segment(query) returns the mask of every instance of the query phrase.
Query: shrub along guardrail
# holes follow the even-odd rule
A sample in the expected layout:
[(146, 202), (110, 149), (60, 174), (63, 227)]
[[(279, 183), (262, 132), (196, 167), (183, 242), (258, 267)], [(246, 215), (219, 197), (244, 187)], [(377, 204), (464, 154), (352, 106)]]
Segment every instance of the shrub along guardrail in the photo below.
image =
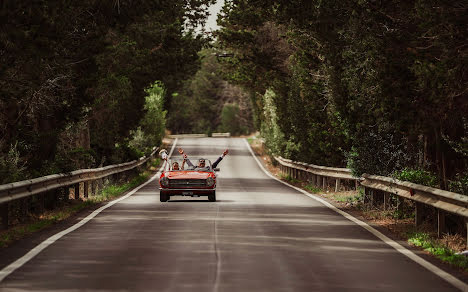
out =
[[(292, 178), (308, 181), (314, 185), (326, 189), (330, 186), (330, 182), (334, 182), (335, 192), (339, 191), (343, 187), (346, 189), (350, 187), (357, 189), (360, 184), (364, 189), (364, 202), (373, 206), (382, 206), (385, 211), (391, 204), (391, 198), (395, 196), (398, 200), (397, 208), (402, 211), (405, 198), (411, 201), (415, 204), (415, 225), (419, 227), (428, 216), (429, 212), (428, 207), (430, 206), (435, 212), (436, 218), (437, 230), (439, 237), (446, 232), (446, 214), (453, 214), (459, 217), (460, 221), (464, 225), (463, 229), (468, 231), (468, 200), (468, 196), (421, 185), (392, 178), (365, 174), (361, 177), (352, 177), (351, 170), (344, 168), (338, 168), (326, 167), (303, 163), (294, 161), (280, 157), (274, 157), (279, 164), (281, 173), (288, 175)], [(467, 245), (468, 243), (468, 233), (467, 231)], [(342, 184), (344, 181), (349, 183)]]
[(31, 205), (35, 205), (36, 212), (42, 212), (47, 205), (56, 205), (56, 202), (62, 200), (86, 198), (97, 194), (102, 187), (110, 181), (123, 179), (126, 172), (132, 170), (138, 170), (143, 165), (149, 162), (159, 148), (154, 147), (152, 153), (148, 156), (144, 156), (137, 160), (125, 163), (93, 169), (85, 169), (73, 171), (69, 173), (56, 174), (2, 185), (0, 185), (0, 206), (1, 228), (7, 228), (10, 224), (10, 218), (14, 215), (10, 207), (16, 204), (18, 216), (26, 216), (31, 209)]

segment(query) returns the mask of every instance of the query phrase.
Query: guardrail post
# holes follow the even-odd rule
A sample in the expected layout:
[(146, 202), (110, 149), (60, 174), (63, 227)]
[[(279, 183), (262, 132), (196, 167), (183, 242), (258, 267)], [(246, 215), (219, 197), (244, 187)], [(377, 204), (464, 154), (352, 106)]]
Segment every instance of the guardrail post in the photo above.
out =
[(94, 181), (94, 195), (98, 195), (101, 187), (101, 179), (98, 179)]
[(78, 183), (74, 185), (74, 199), (79, 199), (80, 191), (80, 184)]
[(399, 197), (398, 195), (398, 199), (397, 208), (399, 214), (403, 214), (404, 208), (404, 199), (403, 197)]
[(439, 209), (437, 209), (437, 218), (438, 234), (438, 238), (441, 238), (443, 234), (444, 232), (445, 234), (445, 213), (443, 210)]
[(0, 204), (0, 208), (1, 224), (2, 229), (7, 229), (9, 225), (9, 202), (4, 202), (6, 203)]
[(322, 178), (322, 185), (324, 190), (328, 189), (327, 188), (327, 178), (328, 177), (324, 176)]
[(340, 188), (340, 180), (338, 177), (335, 181), (335, 192), (338, 192)]
[(424, 205), (422, 203), (416, 202), (415, 203), (416, 208), (415, 217), (415, 223), (416, 227), (420, 226), (422, 223), (424, 210)]
[(383, 192), (383, 209), (386, 210), (390, 207), (390, 194), (386, 192)]
[(89, 194), (89, 181), (85, 181), (84, 184), (84, 198), (88, 198)]
[(464, 217), (465, 227), (467, 235), (467, 242), (466, 240), (467, 244), (466, 249), (468, 249), (468, 217)]
[(355, 190), (357, 191), (358, 190), (359, 182), (358, 180), (355, 180)]

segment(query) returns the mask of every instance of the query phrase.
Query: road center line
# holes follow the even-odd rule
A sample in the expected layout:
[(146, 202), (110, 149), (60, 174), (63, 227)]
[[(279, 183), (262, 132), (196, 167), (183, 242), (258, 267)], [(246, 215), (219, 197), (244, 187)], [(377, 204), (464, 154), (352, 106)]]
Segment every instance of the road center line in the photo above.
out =
[[(151, 182), (156, 178), (161, 171), (164, 166), (164, 162), (161, 167), (156, 174), (152, 177), (146, 182), (138, 186), (132, 190), (124, 196), (110, 202), (94, 211), (86, 217), (77, 223), (70, 227), (50, 237), (35, 247), (23, 256), (4, 268), (0, 272), (0, 282), (2, 282), (6, 277), (38, 255), (42, 251), (49, 246), (64, 236), (74, 231), (84, 225), (95, 217), (104, 210), (125, 199), (137, 192), (137, 191)], [(178, 139), (175, 139), (168, 157), (171, 157), (177, 143)]]
[(427, 261), (388, 237), (366, 223), (339, 209), (321, 198), (311, 194), (301, 189), (279, 179), (274, 176), (265, 169), (254, 153), (247, 140), (244, 137), (244, 141), (251, 154), (263, 172), (273, 179), (300, 192), (305, 195), (319, 202), (348, 219), (367, 230), (375, 236), (399, 252), (425, 268), (431, 272), (445, 280), (462, 291), (468, 291), (468, 286), (462, 281)]

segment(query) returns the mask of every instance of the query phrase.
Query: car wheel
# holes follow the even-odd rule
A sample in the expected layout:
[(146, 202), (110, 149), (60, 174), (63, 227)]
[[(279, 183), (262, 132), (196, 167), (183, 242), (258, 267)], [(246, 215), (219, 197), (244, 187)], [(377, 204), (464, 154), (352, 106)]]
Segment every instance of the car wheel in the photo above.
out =
[(208, 195), (208, 198), (210, 202), (215, 202), (216, 200), (216, 192), (214, 191), (213, 190), (212, 194)]
[(162, 202), (166, 202), (168, 199), (168, 195), (162, 192), (160, 192), (160, 201)]

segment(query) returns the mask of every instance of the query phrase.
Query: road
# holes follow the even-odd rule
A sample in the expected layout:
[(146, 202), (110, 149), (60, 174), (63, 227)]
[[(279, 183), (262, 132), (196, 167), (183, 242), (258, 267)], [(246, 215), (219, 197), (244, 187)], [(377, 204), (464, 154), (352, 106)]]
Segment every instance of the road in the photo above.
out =
[(221, 169), (218, 179), (217, 202), (210, 203), (204, 198), (174, 197), (164, 204), (159, 201), (158, 184), (156, 180), (148, 184), (131, 196), (106, 209), (86, 224), (56, 241), (7, 277), (0, 285), (0, 291), (66, 291), (84, 290), (153, 291), (458, 291), (452, 285), (411, 260), (377, 238), (369, 232), (315, 200), (267, 176), (255, 161), (243, 139), (229, 138), (178, 139), (178, 146), (182, 146), (191, 157), (201, 156), (214, 160), (227, 147), (231, 153), (218, 165)]

